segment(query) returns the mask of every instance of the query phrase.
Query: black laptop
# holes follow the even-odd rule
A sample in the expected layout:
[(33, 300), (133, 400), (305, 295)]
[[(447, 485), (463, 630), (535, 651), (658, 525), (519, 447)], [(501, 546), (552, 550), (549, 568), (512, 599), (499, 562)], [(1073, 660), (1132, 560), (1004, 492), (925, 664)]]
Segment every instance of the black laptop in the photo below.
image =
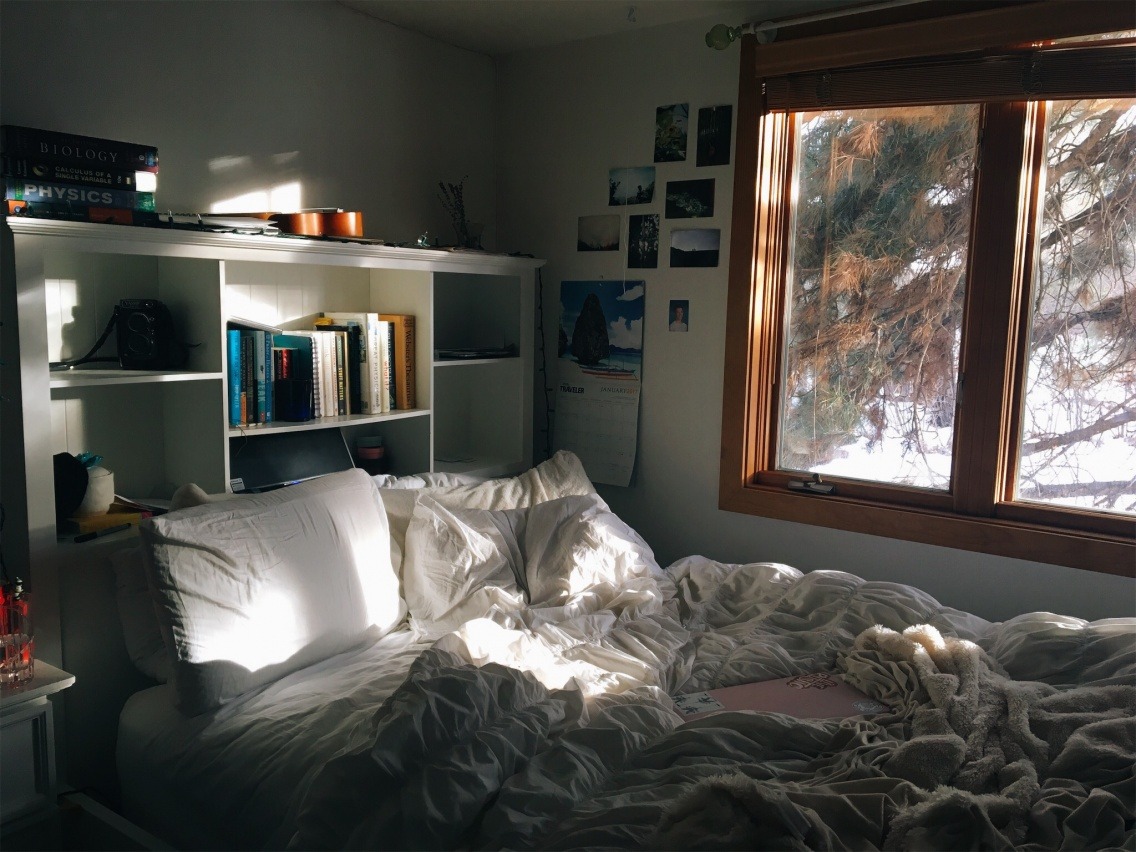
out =
[(253, 493), (271, 490), (327, 474), (355, 468), (351, 453), (339, 428), (325, 428), (237, 437), (230, 437), (230, 485), (234, 493)]

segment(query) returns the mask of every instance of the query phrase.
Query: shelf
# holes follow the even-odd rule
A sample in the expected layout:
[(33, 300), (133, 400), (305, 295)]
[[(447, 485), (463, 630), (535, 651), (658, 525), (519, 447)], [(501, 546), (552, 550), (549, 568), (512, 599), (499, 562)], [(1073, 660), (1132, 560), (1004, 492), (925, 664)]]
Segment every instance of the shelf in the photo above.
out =
[(488, 358), (452, 359), (440, 359), (433, 362), (433, 367), (446, 367), (476, 365), (494, 364), (508, 362), (518, 362), (518, 356), (507, 356), (505, 357)]
[(516, 460), (508, 460), (500, 458), (463, 458), (459, 461), (445, 461), (436, 456), (434, 462), (434, 469), (439, 472), (482, 475), (488, 477), (501, 476), (516, 473), (523, 469), (524, 465)]
[(132, 524), (129, 529), (100, 534), (96, 538), (83, 542), (75, 542), (74, 539), (79, 533), (70, 533), (56, 536), (57, 547), (68, 552), (72, 548), (80, 548), (89, 555), (106, 546), (114, 545), (116, 549), (125, 546), (130, 546), (138, 543), (139, 531), (139, 524)]
[(429, 409), (411, 409), (409, 410), (399, 410), (377, 415), (351, 415), (316, 418), (308, 421), (296, 422), (283, 421), (242, 427), (228, 427), (228, 437), (254, 437), (258, 435), (273, 433), (302, 431), (347, 426), (353, 426), (429, 415)]
[(526, 275), (544, 264), (544, 260), (496, 253), (379, 245), (349, 241), (279, 235), (272, 236), (202, 231), (180, 228), (119, 225), (9, 216), (3, 219), (16, 235), (43, 236), (67, 240), (70, 248), (77, 251), (199, 258), (222, 260), (269, 260), (360, 267), (500, 275)]
[(6, 706), (27, 702), (50, 695), (68, 688), (75, 682), (75, 676), (38, 659), (34, 663), (34, 675), (32, 679), (18, 685), (3, 685), (0, 689), (0, 697)]
[(164, 371), (125, 370), (117, 369), (89, 369), (52, 373), (50, 380), (50, 389), (57, 389), (116, 385), (215, 380), (220, 380), (224, 376), (219, 372)]

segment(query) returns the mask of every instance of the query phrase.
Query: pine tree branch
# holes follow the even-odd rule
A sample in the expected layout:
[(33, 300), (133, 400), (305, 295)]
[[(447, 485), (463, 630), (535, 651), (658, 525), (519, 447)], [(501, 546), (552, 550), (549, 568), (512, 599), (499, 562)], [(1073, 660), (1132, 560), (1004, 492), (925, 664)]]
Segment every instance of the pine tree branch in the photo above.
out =
[(1049, 500), (1089, 496), (1096, 497), (1118, 497), (1133, 490), (1134, 485), (1132, 480), (1120, 481), (1045, 484), (1034, 484), (1019, 489), (1019, 498), (1038, 500)]
[(1102, 419), (1090, 425), (1021, 445), (1021, 456), (1028, 456), (1036, 453), (1067, 446), (1082, 441), (1132, 422), (1136, 422), (1136, 410), (1129, 408), (1114, 416)]

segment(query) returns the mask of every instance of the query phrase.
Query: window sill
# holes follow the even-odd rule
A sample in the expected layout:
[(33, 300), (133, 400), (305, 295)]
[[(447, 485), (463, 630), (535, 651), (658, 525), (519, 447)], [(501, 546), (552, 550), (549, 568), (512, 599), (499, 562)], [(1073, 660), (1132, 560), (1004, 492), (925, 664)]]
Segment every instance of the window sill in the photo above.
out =
[(784, 489), (758, 485), (722, 486), (719, 497), (719, 508), (729, 511), (860, 533), (1070, 567), (1101, 573), (1136, 577), (1136, 540), (1132, 537), (1118, 537), (1088, 533), (1001, 519), (970, 517), (934, 510), (887, 505), (832, 496), (789, 492)]

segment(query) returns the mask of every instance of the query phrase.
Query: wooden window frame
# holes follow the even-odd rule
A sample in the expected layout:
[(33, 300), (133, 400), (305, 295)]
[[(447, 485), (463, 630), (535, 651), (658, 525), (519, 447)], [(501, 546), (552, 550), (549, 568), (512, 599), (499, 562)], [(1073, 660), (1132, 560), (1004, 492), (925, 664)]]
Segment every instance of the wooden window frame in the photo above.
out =
[[(1020, 418), (1014, 400), (1021, 398), (1028, 333), (1032, 241), (1038, 225), (1027, 212), (1035, 208), (1044, 153), (1044, 102), (998, 98), (983, 101), (982, 168), (977, 172), (960, 362), (964, 401), (958, 408), (951, 491), (944, 492), (829, 477), (838, 490), (828, 495), (788, 490), (789, 481), (802, 476), (775, 469), (778, 418), (792, 174), (792, 112), (768, 109), (766, 82), (774, 75), (822, 70), (834, 60), (853, 64), (919, 57), (945, 45), (953, 51), (979, 51), (1133, 27), (1131, 7), (1106, 0), (1041, 0), (1032, 3), (825, 35), (802, 41), (759, 46), (752, 35), (742, 39), (727, 317), (719, 507), (730, 511), (1127, 576), (1136, 576), (1136, 522), (1119, 515), (1011, 501)], [(989, 215), (993, 210), (1015, 210), (1017, 216)]]

